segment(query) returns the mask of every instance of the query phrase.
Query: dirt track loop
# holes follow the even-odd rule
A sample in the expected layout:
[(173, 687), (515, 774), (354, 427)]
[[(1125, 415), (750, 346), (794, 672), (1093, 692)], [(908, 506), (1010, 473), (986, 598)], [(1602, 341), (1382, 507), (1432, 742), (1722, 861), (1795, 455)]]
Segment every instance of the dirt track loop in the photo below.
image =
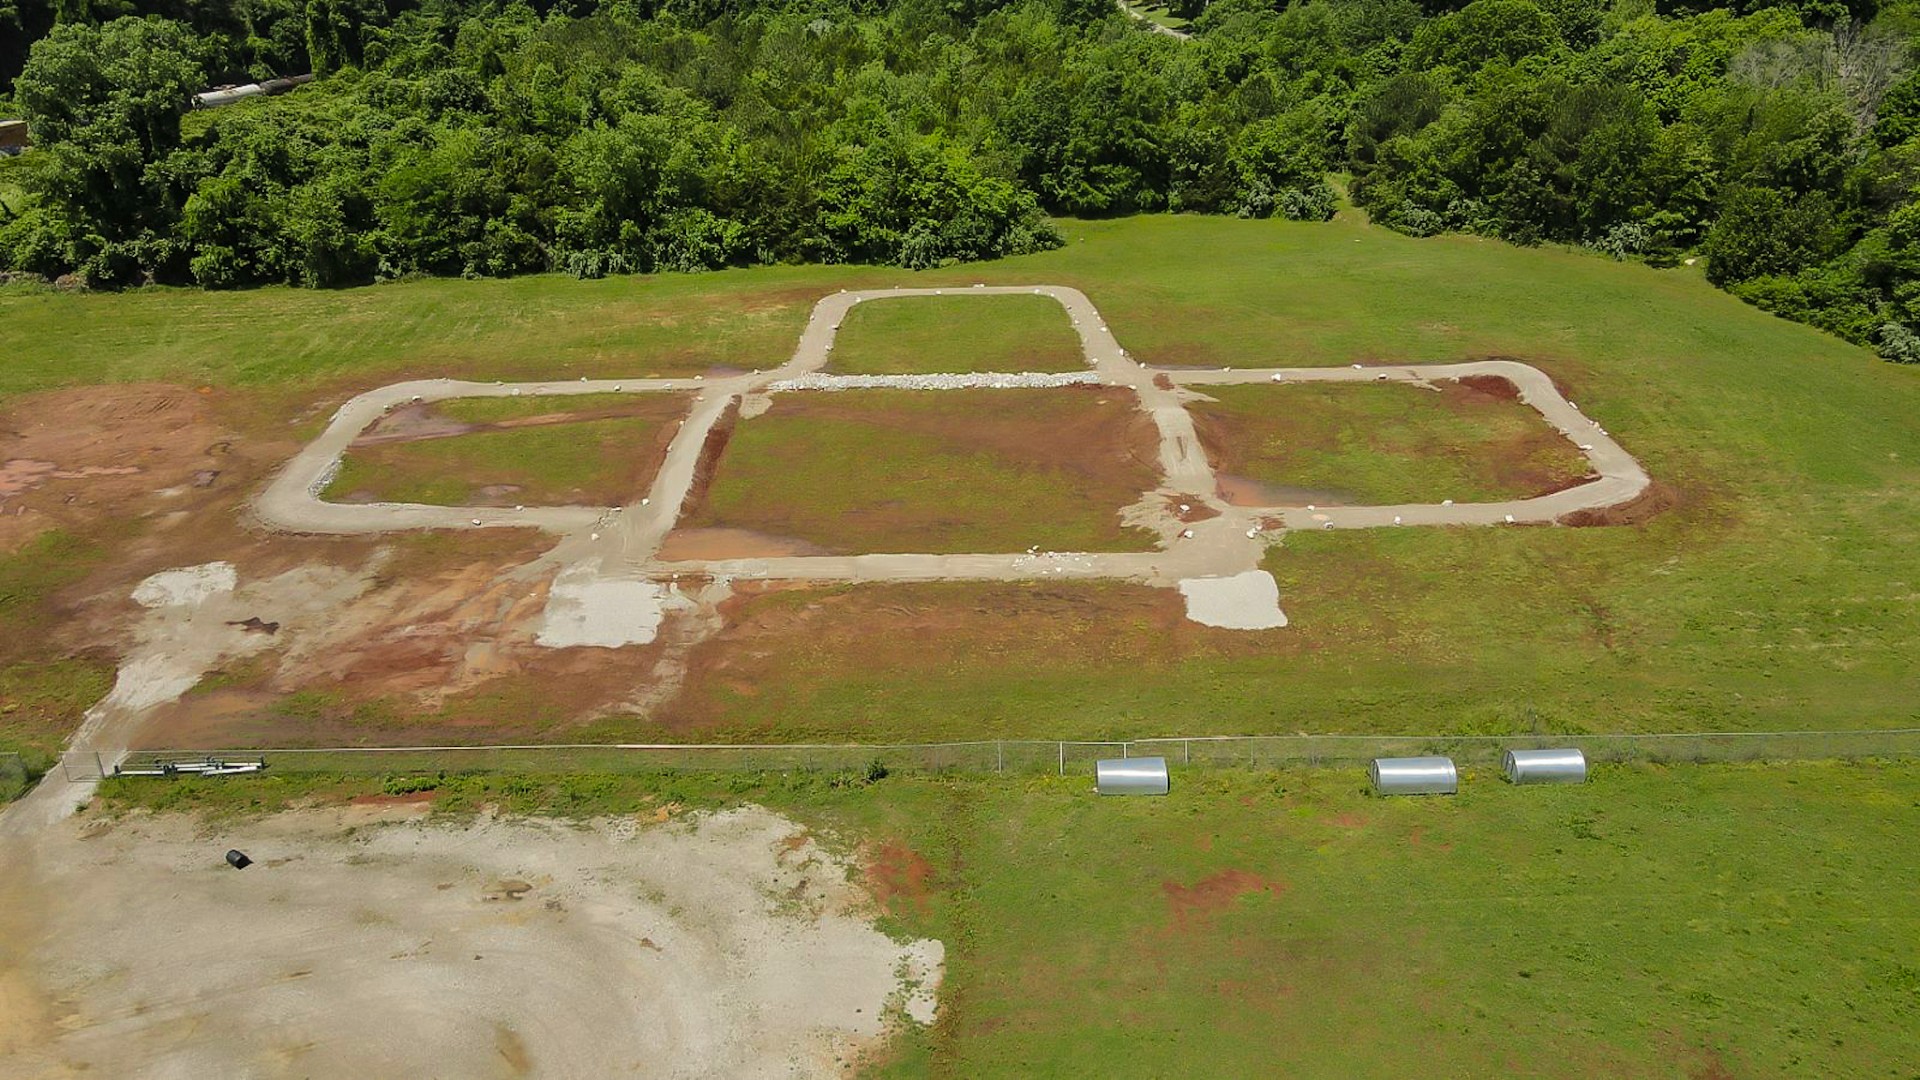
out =
[[(259, 517), (274, 527), (303, 532), (372, 533), (415, 528), (536, 527), (565, 537), (551, 561), (602, 577), (661, 582), (683, 574), (715, 578), (886, 581), (1120, 578), (1168, 587), (1193, 579), (1228, 579), (1256, 571), (1266, 547), (1286, 529), (1554, 523), (1571, 512), (1615, 506), (1640, 494), (1650, 480), (1632, 456), (1557, 391), (1548, 375), (1528, 365), (1504, 359), (1440, 365), (1187, 371), (1148, 368), (1129, 357), (1085, 294), (1060, 285), (843, 291), (819, 300), (791, 358), (776, 369), (722, 379), (618, 380), (501, 384), (432, 380), (391, 385), (356, 397), (339, 410), (326, 431), (294, 459), (254, 504)], [(702, 450), (715, 424), (746, 396), (894, 384), (933, 391), (950, 386), (1049, 386), (1090, 383), (1128, 390), (1158, 429), (1161, 486), (1128, 511), (1134, 520), (1161, 533), (1163, 550), (1146, 553), (1075, 553), (885, 554), (664, 561), (657, 556), (692, 490)], [(1430, 382), (1474, 376), (1501, 377), (1586, 455), (1598, 479), (1541, 497), (1503, 502), (1330, 507), (1229, 505), (1218, 494), (1216, 480), (1185, 405), (1209, 385), (1269, 382)], [(388, 410), (406, 404), (455, 398), (693, 391), (696, 397), (646, 497), (624, 507), (531, 507), (513, 510), (404, 504), (339, 505), (319, 498), (351, 441)], [(841, 322), (856, 304), (885, 297), (1040, 294), (1058, 301), (1071, 318), (1091, 371), (1084, 375), (994, 374), (847, 378), (823, 375)], [(1201, 503), (1217, 516), (1185, 524), (1166, 505), (1173, 499)], [(1276, 607), (1273, 621), (1243, 625), (1284, 625)]]

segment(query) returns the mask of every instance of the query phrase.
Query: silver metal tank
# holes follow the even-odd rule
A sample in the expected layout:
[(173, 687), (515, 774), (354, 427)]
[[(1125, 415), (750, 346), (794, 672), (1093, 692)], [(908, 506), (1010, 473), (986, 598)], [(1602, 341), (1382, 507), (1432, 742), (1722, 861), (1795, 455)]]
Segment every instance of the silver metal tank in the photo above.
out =
[(1585, 782), (1587, 775), (1587, 762), (1583, 752), (1577, 748), (1561, 749), (1511, 750), (1504, 753), (1502, 769), (1505, 779), (1514, 784), (1576, 784)]
[(1458, 773), (1451, 759), (1443, 756), (1374, 759), (1369, 768), (1369, 774), (1375, 793), (1379, 795), (1456, 794), (1458, 789)]
[(1169, 790), (1169, 778), (1167, 762), (1164, 756), (1097, 760), (1096, 765), (1096, 791), (1102, 795), (1166, 795)]

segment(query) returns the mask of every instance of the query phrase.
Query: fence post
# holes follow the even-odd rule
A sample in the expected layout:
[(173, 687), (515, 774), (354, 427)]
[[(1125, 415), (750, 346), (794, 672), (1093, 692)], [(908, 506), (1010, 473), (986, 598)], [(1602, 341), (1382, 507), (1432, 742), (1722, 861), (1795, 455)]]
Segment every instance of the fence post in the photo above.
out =
[(1183, 765), (1190, 764), (1190, 739), (1182, 739), (1183, 751), (1182, 760)]
[(1064, 763), (1064, 742), (1059, 742), (1057, 745), (1059, 757), (1059, 776), (1064, 777), (1065, 772)]
[(996, 773), (1004, 773), (1004, 740), (996, 740)]

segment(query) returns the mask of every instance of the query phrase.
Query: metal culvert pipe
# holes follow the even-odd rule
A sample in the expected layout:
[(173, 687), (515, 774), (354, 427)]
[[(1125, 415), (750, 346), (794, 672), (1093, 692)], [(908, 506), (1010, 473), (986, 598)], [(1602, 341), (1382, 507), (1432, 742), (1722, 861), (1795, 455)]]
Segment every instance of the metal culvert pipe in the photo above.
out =
[(1167, 762), (1163, 756), (1137, 758), (1109, 759), (1096, 761), (1096, 791), (1102, 795), (1167, 795), (1169, 790), (1169, 778)]
[(1504, 753), (1502, 769), (1504, 777), (1512, 784), (1573, 784), (1584, 783), (1587, 777), (1587, 762), (1583, 752), (1577, 748), (1560, 749), (1510, 750)]
[(1369, 767), (1370, 780), (1376, 795), (1455, 794), (1458, 789), (1458, 774), (1452, 759), (1442, 756), (1426, 756), (1402, 758), (1377, 758)]

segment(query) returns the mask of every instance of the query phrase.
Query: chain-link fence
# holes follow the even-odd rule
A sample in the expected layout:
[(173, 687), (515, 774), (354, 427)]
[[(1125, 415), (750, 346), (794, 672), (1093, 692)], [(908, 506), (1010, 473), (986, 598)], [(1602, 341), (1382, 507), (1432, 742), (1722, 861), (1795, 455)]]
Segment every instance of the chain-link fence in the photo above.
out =
[(136, 751), (116, 761), (92, 751), (73, 751), (62, 757), (63, 773), (71, 780), (88, 780), (114, 773), (141, 775), (232, 774), (263, 770), (278, 774), (557, 773), (630, 773), (656, 771), (858, 772), (878, 768), (899, 772), (1024, 774), (1086, 772), (1100, 758), (1166, 756), (1173, 765), (1262, 768), (1360, 764), (1377, 757), (1445, 755), (1464, 766), (1497, 764), (1504, 750), (1577, 746), (1593, 761), (1701, 762), (1839, 760), (1920, 756), (1920, 728), (1882, 730), (1594, 735), (1432, 736), (1313, 735), (1139, 739), (1127, 741), (995, 740), (926, 744), (858, 745), (541, 745), (469, 747), (383, 747), (193, 751)]

